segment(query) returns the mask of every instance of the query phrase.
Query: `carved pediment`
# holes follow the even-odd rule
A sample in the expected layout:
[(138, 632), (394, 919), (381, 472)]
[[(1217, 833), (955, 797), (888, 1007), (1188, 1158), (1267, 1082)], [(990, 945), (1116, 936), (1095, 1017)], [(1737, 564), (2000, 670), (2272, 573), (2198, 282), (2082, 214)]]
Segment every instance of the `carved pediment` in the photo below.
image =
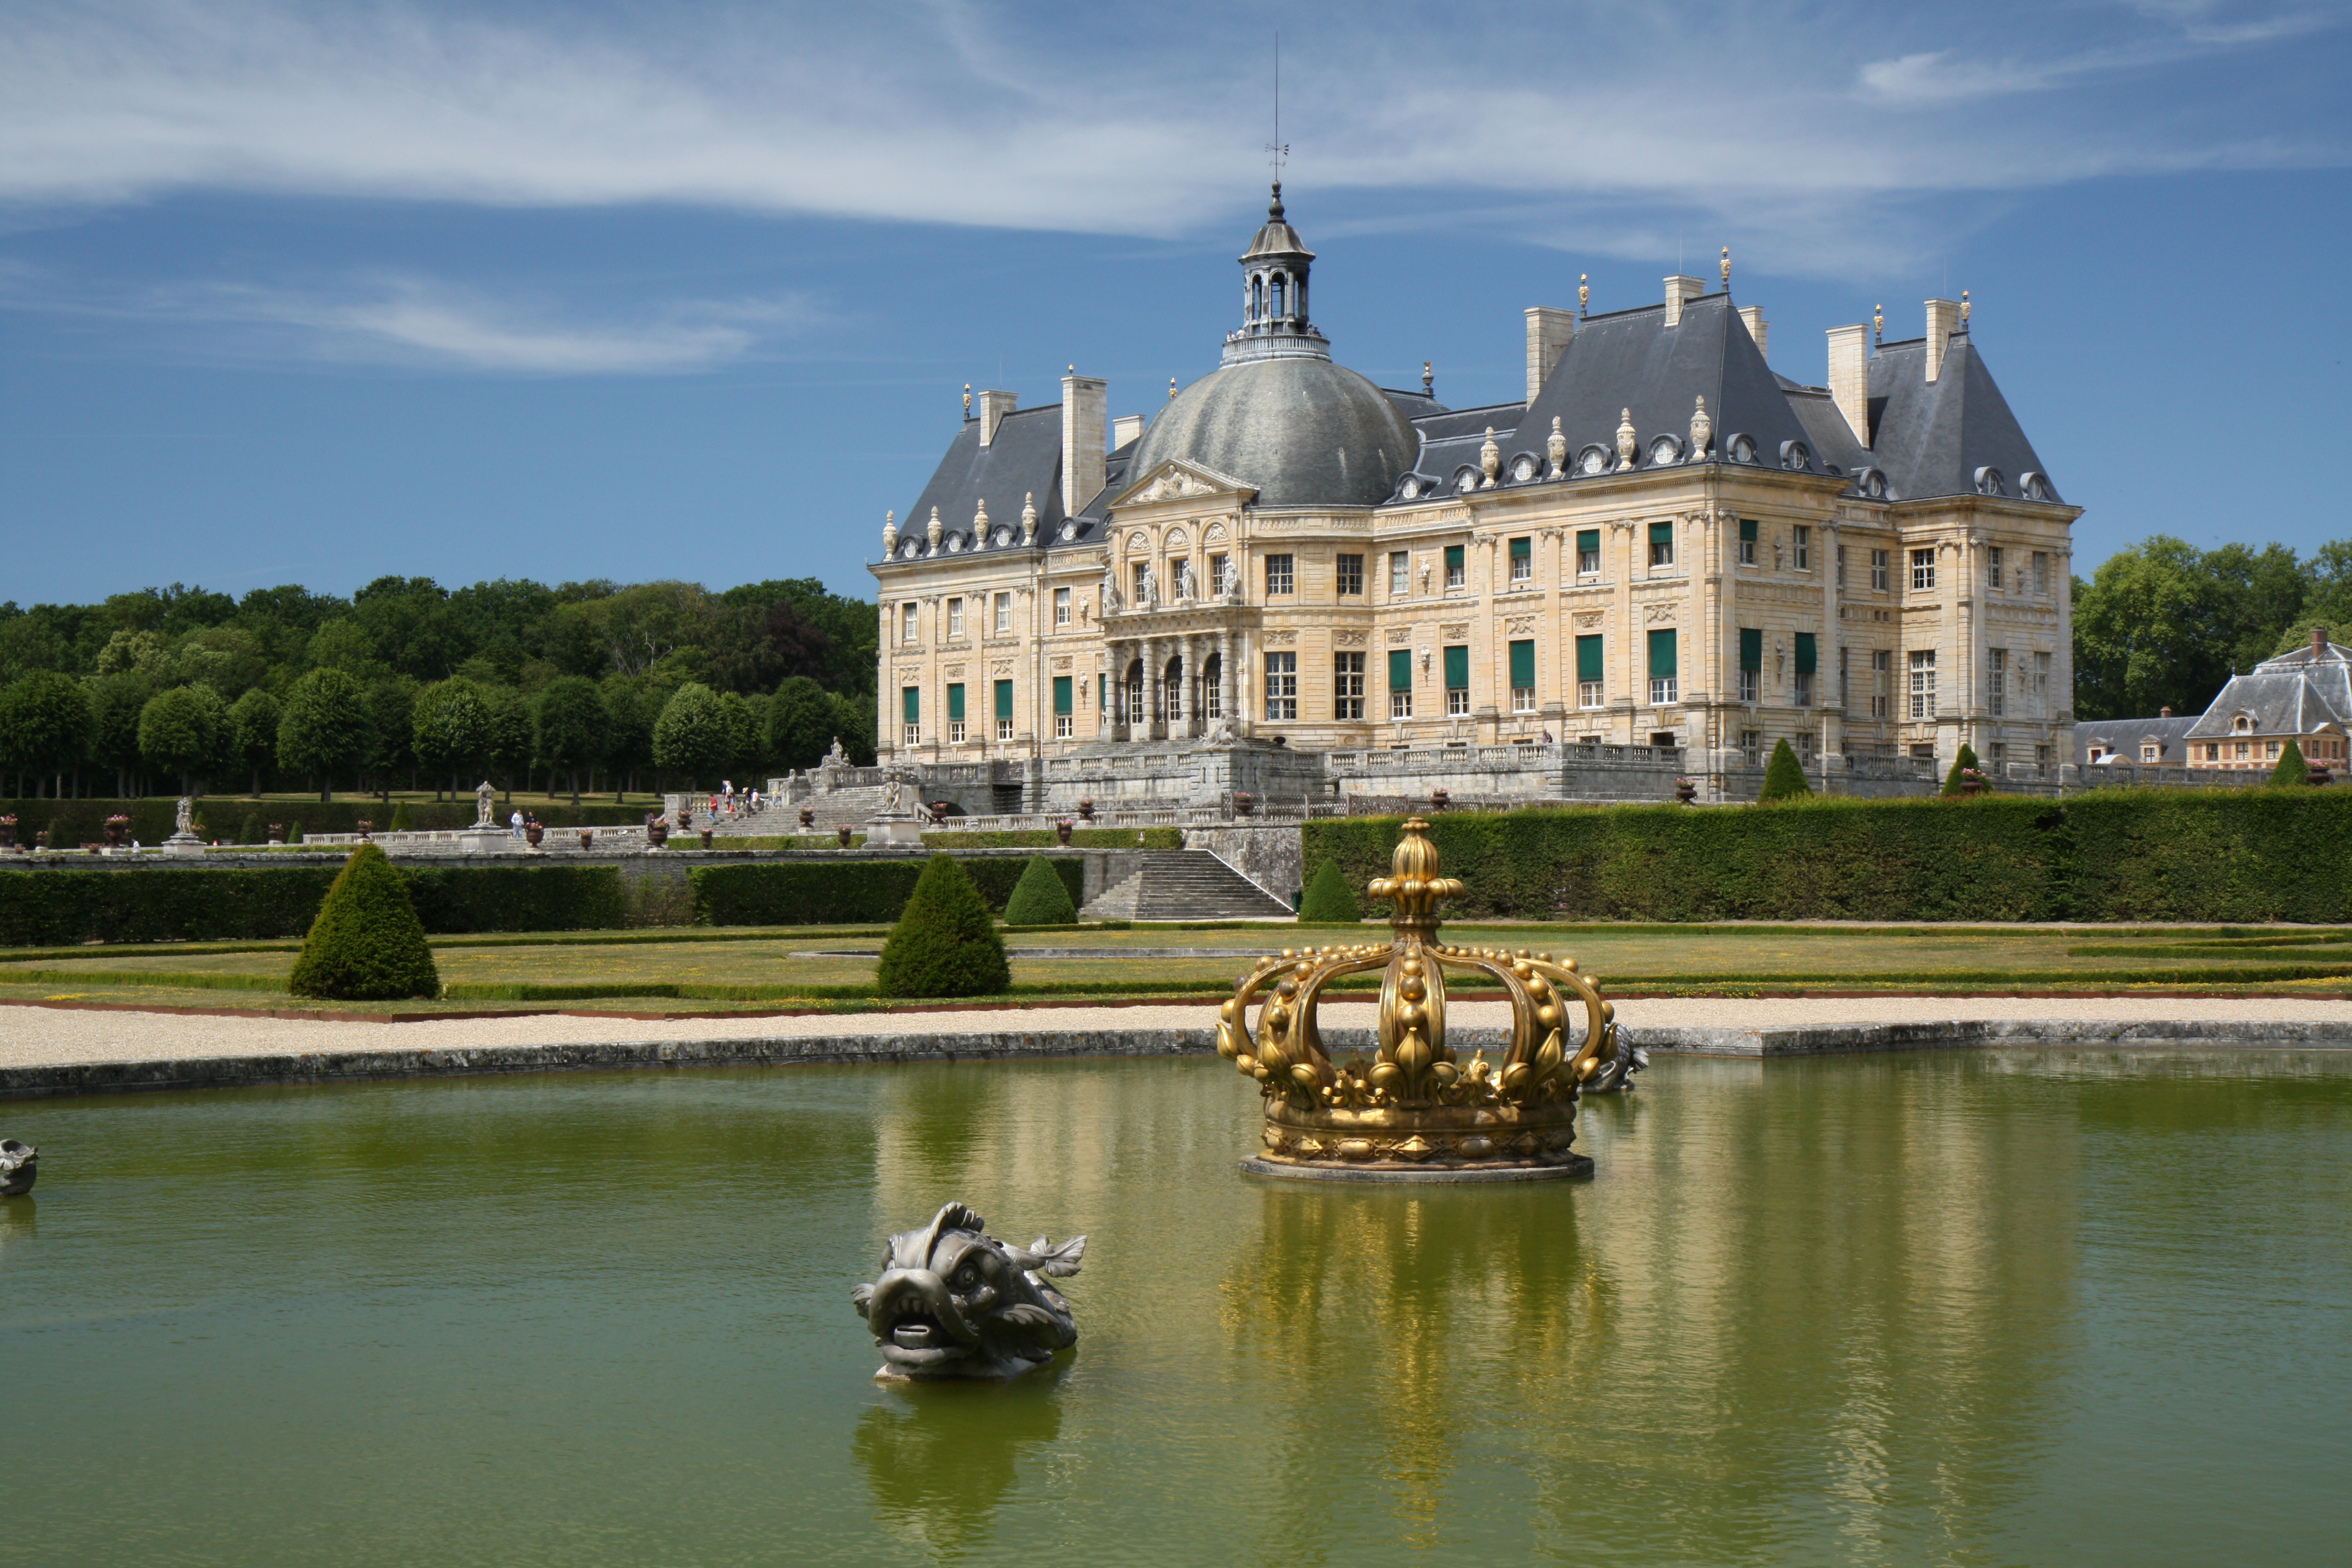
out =
[(1131, 484), (1112, 500), (1111, 509), (1116, 510), (1171, 500), (1192, 500), (1203, 498), (1226, 498), (1243, 505), (1255, 498), (1257, 489), (1244, 481), (1184, 459), (1171, 459)]

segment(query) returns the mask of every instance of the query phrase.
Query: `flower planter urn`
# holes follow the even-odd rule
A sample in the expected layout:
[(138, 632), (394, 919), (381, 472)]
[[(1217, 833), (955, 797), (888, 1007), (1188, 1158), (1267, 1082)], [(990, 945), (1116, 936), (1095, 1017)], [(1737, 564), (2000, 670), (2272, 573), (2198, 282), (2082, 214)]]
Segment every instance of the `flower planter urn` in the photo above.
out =
[(1056, 820), (1055, 826), (1059, 844), (1064, 847), (1069, 846), (1074, 826), (1073, 820), (1066, 818)]
[(1078, 816), (1083, 821), (1093, 822), (1096, 813), (1096, 802), (1090, 797), (1084, 797), (1077, 804)]
[(49, 848), (51, 841), (51, 830), (46, 827), (37, 830), (36, 837), (37, 849), (45, 851)]
[(358, 819), (356, 826), (360, 837), (362, 841), (370, 840), (373, 824), (371, 819)]
[(800, 826), (804, 830), (814, 827), (814, 808), (803, 807), (798, 812)]
[(1237, 817), (1247, 817), (1254, 815), (1255, 805), (1255, 797), (1249, 792), (1234, 792), (1233, 798), (1233, 806), (1234, 814)]
[(949, 813), (950, 803), (943, 801), (938, 801), (929, 804), (928, 807), (934, 826), (943, 825)]
[(592, 849), (593, 841), (593, 831), (590, 829), (583, 829), (578, 832), (580, 848), (584, 852)]
[(2331, 782), (2331, 773), (2326, 766), (2313, 766), (2308, 769), (2305, 781), (2308, 785), (2318, 787), (2327, 786)]
[(706, 851), (712, 847), (713, 830), (710, 826), (706, 826), (699, 831), (700, 847)]
[(666, 820), (657, 816), (648, 818), (646, 830), (649, 847), (657, 849), (665, 847), (670, 827)]
[(1442, 812), (1449, 808), (1450, 801), (1450, 791), (1443, 787), (1432, 791), (1431, 803), (1433, 810)]
[(0, 848), (16, 847), (18, 820), (15, 816), (0, 816)]
[(837, 826), (836, 831), (840, 847), (845, 849), (851, 847), (852, 829), (850, 826), (844, 824)]
[(1687, 805), (1695, 803), (1697, 794), (1697, 789), (1694, 782), (1687, 778), (1677, 778), (1675, 794), (1678, 803)]
[(267, 824), (267, 843), (271, 846), (281, 846), (284, 842), (284, 825), (278, 823)]
[[(106, 818), (103, 830), (105, 845), (110, 848), (121, 848), (127, 839), (130, 819), (127, 815), (116, 814)], [(13, 836), (13, 827), (9, 830)]]
[(530, 847), (536, 849), (540, 847), (544, 837), (544, 826), (536, 822), (526, 823), (524, 832), (526, 841)]

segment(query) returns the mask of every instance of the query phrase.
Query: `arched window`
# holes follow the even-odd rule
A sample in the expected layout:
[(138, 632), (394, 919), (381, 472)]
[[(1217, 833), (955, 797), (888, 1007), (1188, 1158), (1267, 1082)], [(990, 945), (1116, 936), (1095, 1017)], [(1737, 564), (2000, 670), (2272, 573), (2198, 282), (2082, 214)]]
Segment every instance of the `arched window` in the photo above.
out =
[(1284, 306), (1286, 281), (1284, 274), (1274, 274), (1271, 283), (1271, 314), (1278, 319), (1286, 314)]
[(1128, 722), (1140, 721), (1144, 715), (1144, 667), (1140, 658), (1130, 662), (1125, 680), (1125, 706), (1122, 717)]
[(1202, 688), (1200, 710), (1204, 718), (1213, 721), (1222, 719), (1220, 689), (1222, 679), (1222, 659), (1219, 654), (1210, 654), (1203, 661), (1202, 670)]

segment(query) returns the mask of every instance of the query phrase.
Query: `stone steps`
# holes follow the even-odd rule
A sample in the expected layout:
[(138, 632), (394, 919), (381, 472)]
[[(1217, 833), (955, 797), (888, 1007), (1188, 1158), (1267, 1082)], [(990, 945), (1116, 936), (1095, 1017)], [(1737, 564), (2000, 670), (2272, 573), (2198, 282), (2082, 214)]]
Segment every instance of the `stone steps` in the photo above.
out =
[(1091, 900), (1080, 911), (1081, 919), (1150, 921), (1207, 921), (1238, 920), (1285, 920), (1294, 918), (1291, 910), (1207, 850), (1140, 851), (1139, 868)]

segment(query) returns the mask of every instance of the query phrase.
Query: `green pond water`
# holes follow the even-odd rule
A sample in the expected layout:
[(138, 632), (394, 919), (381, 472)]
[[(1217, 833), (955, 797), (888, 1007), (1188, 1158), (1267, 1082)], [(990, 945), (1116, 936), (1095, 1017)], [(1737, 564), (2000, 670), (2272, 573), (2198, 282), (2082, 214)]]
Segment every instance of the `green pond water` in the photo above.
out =
[[(0, 1205), (0, 1560), (11, 1564), (667, 1564), (818, 1563), (2324, 1563), (2352, 1558), (2352, 1060), (2319, 1056), (1956, 1053), (1773, 1064), (1661, 1060), (1634, 1096), (1585, 1110), (1594, 1180), (1521, 1188), (1347, 1190), (1245, 1179), (1257, 1102), (1221, 1062), (1165, 1060), (557, 1076), (0, 1105), (0, 1131), (44, 1146), (37, 1194)], [(1013, 1386), (887, 1387), (848, 1297), (882, 1245), (958, 1196), (1012, 1240), (1089, 1233), (1085, 1271), (1067, 1284), (1083, 1337), (1068, 1364)]]

